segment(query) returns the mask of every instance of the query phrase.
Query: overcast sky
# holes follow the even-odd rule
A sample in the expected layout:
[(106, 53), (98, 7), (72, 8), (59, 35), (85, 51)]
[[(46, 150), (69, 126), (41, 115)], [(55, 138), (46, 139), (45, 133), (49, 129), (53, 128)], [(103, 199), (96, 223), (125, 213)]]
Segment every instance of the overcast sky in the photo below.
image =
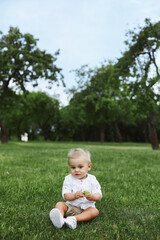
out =
[[(115, 60), (120, 57), (125, 48), (124, 42), (125, 40), (125, 34), (128, 29), (132, 29), (138, 25), (143, 26), (145, 18), (150, 18), (152, 22), (156, 22), (160, 20), (160, 0), (75, 0), (0, 0), (0, 8), (1, 12), (0, 17), (0, 30), (5, 34), (9, 31), (9, 26), (18, 27), (22, 33), (28, 33), (33, 34), (34, 37), (39, 39), (38, 44), (41, 50), (45, 50), (53, 55), (60, 48), (60, 54), (56, 63), (58, 67), (63, 69), (64, 80), (68, 88), (75, 85), (74, 78), (74, 73), (69, 71), (78, 68), (87, 63), (90, 67), (98, 66), (107, 59)], [(58, 88), (54, 85), (53, 89), (49, 93), (52, 95), (56, 93), (60, 93), (60, 99), (64, 105), (68, 103), (62, 87)], [(48, 91), (44, 86), (43, 82), (38, 89)]]

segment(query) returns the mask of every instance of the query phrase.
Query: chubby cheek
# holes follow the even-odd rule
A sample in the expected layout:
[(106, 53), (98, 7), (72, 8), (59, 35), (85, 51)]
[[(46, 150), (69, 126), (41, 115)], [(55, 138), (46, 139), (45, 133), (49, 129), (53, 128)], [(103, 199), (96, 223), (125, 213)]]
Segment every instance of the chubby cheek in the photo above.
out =
[(71, 174), (74, 174), (75, 172), (76, 171), (72, 169), (70, 170)]

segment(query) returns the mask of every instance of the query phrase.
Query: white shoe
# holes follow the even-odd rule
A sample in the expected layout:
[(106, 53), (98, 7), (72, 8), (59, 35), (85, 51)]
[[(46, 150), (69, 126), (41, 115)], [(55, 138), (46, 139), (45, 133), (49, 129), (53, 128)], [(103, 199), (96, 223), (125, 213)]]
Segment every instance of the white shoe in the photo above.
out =
[(51, 210), (49, 216), (50, 214), (50, 218), (54, 226), (58, 228), (62, 228), (64, 224), (64, 219), (60, 211), (56, 208), (55, 208)]
[(77, 221), (75, 217), (74, 216), (70, 216), (66, 218), (65, 221), (66, 224), (69, 228), (74, 229), (77, 227)]

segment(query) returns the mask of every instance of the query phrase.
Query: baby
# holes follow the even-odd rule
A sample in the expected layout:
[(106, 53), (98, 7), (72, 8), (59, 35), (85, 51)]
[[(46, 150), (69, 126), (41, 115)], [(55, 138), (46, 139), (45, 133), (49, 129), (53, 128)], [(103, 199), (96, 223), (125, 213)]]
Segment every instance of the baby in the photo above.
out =
[(95, 202), (96, 202), (102, 198), (102, 194), (100, 185), (97, 180), (96, 177), (88, 173), (92, 166), (90, 158), (90, 153), (87, 151), (80, 148), (70, 150), (68, 157), (68, 161), (71, 173), (65, 177), (62, 190), (62, 196), (66, 202), (58, 202), (55, 206), (55, 208), (50, 211), (50, 218), (54, 226), (58, 228), (62, 228), (65, 223), (69, 228), (74, 229), (77, 227), (77, 222), (90, 220), (98, 216), (99, 212), (95, 206)]

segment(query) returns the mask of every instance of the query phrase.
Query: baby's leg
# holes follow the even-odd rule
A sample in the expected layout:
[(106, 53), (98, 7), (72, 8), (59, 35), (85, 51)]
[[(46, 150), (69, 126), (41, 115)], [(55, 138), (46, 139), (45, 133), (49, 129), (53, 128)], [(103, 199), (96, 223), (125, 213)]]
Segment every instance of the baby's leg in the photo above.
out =
[(99, 215), (99, 211), (95, 208), (91, 207), (85, 210), (80, 214), (73, 216), (75, 217), (77, 221), (88, 221), (98, 216)]
[(64, 202), (58, 202), (55, 207), (55, 208), (52, 209), (49, 214), (51, 220), (54, 226), (58, 228), (62, 228), (65, 222), (64, 219), (64, 214), (67, 210), (68, 208)]
[(61, 213), (64, 218), (64, 215), (67, 211), (68, 207), (67, 206), (64, 202), (58, 202), (55, 206), (55, 208), (59, 209), (59, 210)]

